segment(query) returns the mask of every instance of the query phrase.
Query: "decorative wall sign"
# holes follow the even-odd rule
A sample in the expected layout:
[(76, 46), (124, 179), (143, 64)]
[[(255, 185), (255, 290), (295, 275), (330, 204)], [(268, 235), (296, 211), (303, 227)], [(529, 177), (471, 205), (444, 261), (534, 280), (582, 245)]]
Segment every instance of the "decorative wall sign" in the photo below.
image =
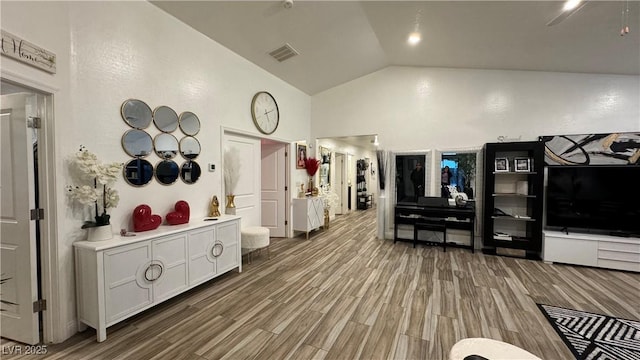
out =
[(626, 132), (628, 133), (594, 134), (572, 135), (542, 136), (538, 140), (545, 142), (545, 163), (548, 165), (640, 165), (640, 133)]
[(55, 74), (56, 72), (56, 56), (55, 54), (22, 39), (3, 30), (1, 32), (1, 54), (19, 61), (33, 66), (50, 73)]

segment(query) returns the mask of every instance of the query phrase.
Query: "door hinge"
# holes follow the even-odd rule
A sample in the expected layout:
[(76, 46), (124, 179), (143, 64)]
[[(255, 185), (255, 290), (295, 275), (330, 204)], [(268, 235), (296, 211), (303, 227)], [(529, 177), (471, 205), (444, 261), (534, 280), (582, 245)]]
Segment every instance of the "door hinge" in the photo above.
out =
[(283, 190), (288, 191), (288, 186), (285, 186), (285, 189)]
[(43, 220), (44, 218), (44, 209), (40, 208), (38, 209), (31, 209), (30, 212), (30, 220)]
[(46, 301), (45, 299), (40, 299), (38, 300), (33, 302), (33, 312), (35, 313), (47, 310)]
[(42, 124), (41, 123), (41, 118), (37, 117), (28, 117), (27, 124), (28, 127), (31, 128), (40, 129)]
[(285, 225), (288, 225), (288, 221), (286, 219), (285, 221)]
[(285, 152), (285, 157), (289, 156), (288, 155), (288, 153), (286, 150)]

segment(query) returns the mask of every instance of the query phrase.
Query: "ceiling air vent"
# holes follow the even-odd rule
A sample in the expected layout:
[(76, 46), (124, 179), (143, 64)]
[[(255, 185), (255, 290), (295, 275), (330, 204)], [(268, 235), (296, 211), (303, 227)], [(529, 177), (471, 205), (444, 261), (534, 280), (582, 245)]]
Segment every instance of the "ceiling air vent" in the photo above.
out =
[(270, 55), (278, 61), (281, 62), (286, 60), (294, 56), (299, 55), (298, 51), (295, 50), (292, 46), (287, 43), (283, 46), (270, 52), (269, 55)]

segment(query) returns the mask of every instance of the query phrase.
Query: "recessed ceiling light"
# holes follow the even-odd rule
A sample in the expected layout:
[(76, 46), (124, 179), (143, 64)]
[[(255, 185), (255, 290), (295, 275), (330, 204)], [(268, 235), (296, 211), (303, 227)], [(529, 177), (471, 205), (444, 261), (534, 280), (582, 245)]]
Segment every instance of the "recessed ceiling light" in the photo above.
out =
[(408, 38), (408, 43), (412, 45), (414, 45), (418, 44), (421, 40), (421, 34), (417, 32), (414, 32), (410, 34)]
[(566, 1), (563, 7), (564, 12), (565, 11), (568, 11), (573, 9), (577, 7), (582, 1), (580, 0), (570, 0)]

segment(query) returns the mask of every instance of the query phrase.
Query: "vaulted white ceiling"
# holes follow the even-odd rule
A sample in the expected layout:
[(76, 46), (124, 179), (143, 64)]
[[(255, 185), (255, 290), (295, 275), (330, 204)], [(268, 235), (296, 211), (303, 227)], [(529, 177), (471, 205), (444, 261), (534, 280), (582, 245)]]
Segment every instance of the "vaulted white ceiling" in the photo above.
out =
[[(311, 1), (294, 0), (293, 7), (286, 9), (281, 1), (154, 1), (153, 4), (245, 58), (308, 94), (312, 95), (388, 66), (413, 66), (619, 74), (640, 74), (640, 2), (629, 0), (629, 34), (620, 37), (621, 14), (626, 2), (614, 1), (590, 1), (577, 12), (556, 26), (545, 25), (561, 11), (563, 2), (550, 1)], [(286, 43), (295, 48), (300, 54), (283, 62), (276, 61), (268, 53)], [(407, 44), (407, 36), (417, 25), (423, 40), (415, 48)]]

